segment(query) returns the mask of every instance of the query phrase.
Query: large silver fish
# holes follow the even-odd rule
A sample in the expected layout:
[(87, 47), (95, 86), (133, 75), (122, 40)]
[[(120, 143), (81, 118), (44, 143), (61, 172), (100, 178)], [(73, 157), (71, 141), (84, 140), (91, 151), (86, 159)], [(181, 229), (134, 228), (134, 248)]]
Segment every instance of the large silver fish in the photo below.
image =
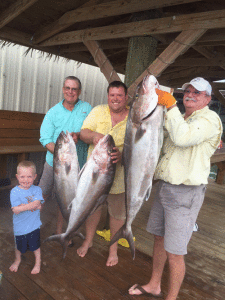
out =
[(76, 146), (70, 133), (67, 130), (66, 134), (62, 131), (58, 137), (55, 145), (54, 154), (53, 164), (54, 180), (54, 185), (56, 194), (56, 198), (61, 212), (65, 220), (68, 222), (70, 214), (69, 206), (74, 198), (75, 197), (75, 193), (77, 186), (78, 180), (78, 176), (80, 169), (76, 150)]
[(78, 234), (77, 231), (91, 213), (93, 213), (97, 207), (105, 201), (112, 185), (114, 178), (116, 164), (112, 163), (111, 154), (115, 145), (114, 141), (111, 135), (105, 135), (98, 143), (95, 147), (89, 159), (80, 172), (80, 174), (75, 197), (71, 204), (72, 206), (68, 226), (66, 232), (62, 234), (52, 236), (46, 239), (46, 241), (59, 241), (63, 246), (63, 259), (66, 255), (68, 244), (72, 237)]
[(120, 229), (113, 238), (111, 242), (111, 245), (119, 239), (124, 237), (128, 240), (133, 258), (135, 257), (135, 250), (131, 225), (144, 201), (149, 199), (152, 186), (152, 181), (154, 173), (158, 160), (163, 140), (163, 107), (157, 105), (158, 101), (158, 97), (155, 90), (157, 82), (154, 76), (146, 76), (138, 88), (137, 94), (133, 101), (129, 114), (126, 129), (125, 139), (123, 153), (123, 161), (125, 173), (125, 186), (126, 208), (126, 222)]

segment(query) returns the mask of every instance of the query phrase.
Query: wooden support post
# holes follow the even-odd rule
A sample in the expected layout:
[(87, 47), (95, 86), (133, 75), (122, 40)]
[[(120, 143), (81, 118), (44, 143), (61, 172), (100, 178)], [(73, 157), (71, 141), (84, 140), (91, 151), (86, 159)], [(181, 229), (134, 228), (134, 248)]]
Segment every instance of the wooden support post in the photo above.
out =
[(221, 94), (219, 90), (213, 82), (210, 82), (211, 86), (212, 86), (212, 90), (216, 98), (220, 101), (223, 106), (225, 106), (225, 99), (222, 94)]
[(137, 85), (141, 82), (146, 75), (151, 74), (157, 77), (172, 63), (174, 62), (174, 61), (177, 57), (185, 52), (196, 43), (196, 41), (207, 31), (204, 29), (199, 29), (197, 30), (187, 30), (180, 33), (177, 37), (154, 61), (134, 82), (129, 88), (128, 90), (129, 98), (132, 98), (136, 89)]
[(224, 182), (225, 170), (225, 162), (219, 162), (215, 164), (218, 166), (218, 171), (216, 179), (216, 183), (221, 184), (225, 183)]
[(129, 42), (127, 59), (126, 66), (125, 79), (125, 83), (128, 87), (129, 86), (137, 79), (150, 64), (155, 60), (157, 47), (157, 40), (154, 38), (150, 36), (146, 37), (134, 37), (130, 38)]
[(7, 155), (0, 155), (0, 179), (5, 179), (7, 175)]
[[(125, 84), (129, 87), (144, 71), (155, 59), (156, 57), (157, 44), (158, 44), (157, 40), (153, 37), (149, 35), (150, 36), (143, 36), (131, 37), (129, 41), (128, 52), (126, 64), (125, 79)], [(137, 12), (132, 15), (131, 20), (133, 22), (144, 20), (149, 20), (154, 19), (160, 16), (160, 11), (156, 10), (155, 12), (151, 11), (141, 12)]]
[(28, 153), (20, 153), (19, 152), (18, 156), (17, 160), (18, 158), (18, 163), (24, 160), (27, 160), (28, 158)]
[(107, 57), (102, 50), (99, 45), (96, 41), (86, 41), (84, 40), (83, 42), (93, 56), (94, 60), (99, 67), (101, 71), (104, 75), (109, 83), (116, 80), (118, 81), (122, 81), (121, 80), (117, 73), (114, 69)]

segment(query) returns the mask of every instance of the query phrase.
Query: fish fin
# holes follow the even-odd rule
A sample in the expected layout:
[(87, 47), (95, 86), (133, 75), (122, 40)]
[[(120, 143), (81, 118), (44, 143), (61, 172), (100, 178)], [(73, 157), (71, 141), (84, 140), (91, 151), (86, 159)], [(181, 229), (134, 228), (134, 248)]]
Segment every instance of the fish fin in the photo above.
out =
[(150, 196), (152, 187), (152, 182), (148, 189), (146, 193), (145, 199), (147, 202)]
[(85, 163), (81, 170), (79, 172), (78, 177), (80, 178), (85, 168), (86, 164), (87, 163)]
[(63, 258), (64, 260), (66, 256), (69, 243), (69, 241), (65, 241), (63, 245)]
[(90, 214), (93, 214), (99, 206), (103, 204), (107, 198), (108, 194), (105, 194), (101, 196), (98, 200), (96, 204)]
[(71, 169), (71, 164), (70, 164), (66, 162), (65, 165), (65, 170), (67, 175), (70, 173)]
[(125, 166), (125, 162), (124, 164), (125, 160), (125, 155), (124, 150), (123, 148), (122, 152), (121, 165), (124, 166)]
[(77, 232), (72, 232), (74, 233), (70, 234), (70, 239), (71, 239), (76, 236), (78, 236), (82, 239), (84, 240), (85, 238), (83, 234), (79, 232), (75, 231)]
[(62, 245), (63, 249), (63, 260), (66, 256), (67, 250), (69, 243), (68, 235), (66, 238), (65, 235), (66, 234), (59, 234), (57, 235), (53, 235), (45, 239), (43, 243), (47, 242), (48, 241), (56, 241), (60, 243)]
[(69, 205), (68, 203), (67, 210), (71, 210), (72, 206), (72, 203), (76, 197), (76, 194), (73, 199)]
[(59, 234), (57, 235), (53, 235), (47, 238), (42, 242), (44, 243), (50, 241), (56, 241), (60, 243), (62, 245), (64, 241), (63, 234)]
[(128, 242), (131, 250), (132, 257), (134, 260), (135, 256), (135, 249), (133, 237), (132, 230), (128, 230), (126, 227), (126, 224), (124, 224), (117, 232), (112, 239), (110, 243), (110, 246), (114, 244), (116, 242), (121, 238), (125, 238)]
[(139, 139), (140, 141), (141, 137), (145, 134), (146, 130), (146, 129), (141, 123), (141, 125), (137, 130), (135, 137), (135, 144)]
[(95, 172), (94, 170), (92, 174), (92, 179), (94, 183), (96, 182), (99, 176), (99, 171), (98, 168)]

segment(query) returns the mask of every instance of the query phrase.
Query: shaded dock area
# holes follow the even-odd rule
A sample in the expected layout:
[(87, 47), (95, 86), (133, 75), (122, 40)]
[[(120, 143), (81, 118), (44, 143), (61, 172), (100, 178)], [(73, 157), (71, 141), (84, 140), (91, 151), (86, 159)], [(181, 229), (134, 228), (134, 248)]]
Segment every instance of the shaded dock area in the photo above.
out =
[[(42, 257), (42, 266), (40, 274), (34, 275), (30, 274), (34, 261), (33, 253), (28, 252), (23, 257), (21, 264), (17, 273), (10, 272), (9, 267), (14, 260), (14, 244), (12, 222), (12, 213), (8, 204), (7, 195), (0, 193), (0, 270), (3, 274), (0, 286), (0, 299), (11, 300), (67, 299), (88, 299), (92, 300), (103, 299), (152, 299), (148, 297), (132, 297), (127, 294), (128, 288), (135, 283), (144, 284), (149, 280), (151, 274), (153, 238), (145, 229), (155, 188), (154, 186), (149, 202), (144, 203), (133, 224), (133, 232), (136, 239), (136, 257), (133, 262), (129, 248), (119, 247), (119, 264), (113, 267), (106, 267), (109, 243), (96, 234), (93, 246), (84, 258), (78, 257), (76, 250), (83, 242), (78, 238), (74, 239), (75, 245), (68, 249), (66, 258), (62, 261), (62, 250), (61, 245), (55, 242), (46, 243), (41, 245)], [(225, 185), (219, 185), (210, 180), (206, 193), (206, 197), (198, 218), (199, 231), (194, 233), (188, 248), (188, 254), (186, 258), (186, 275), (178, 299), (183, 300), (224, 300), (225, 288)], [(42, 241), (55, 232), (56, 224), (57, 205), (53, 201), (48, 200), (41, 214), (42, 223), (41, 234)], [(168, 265), (166, 265), (162, 283), (162, 292), (166, 294), (168, 283)], [(103, 216), (99, 229), (105, 224)]]

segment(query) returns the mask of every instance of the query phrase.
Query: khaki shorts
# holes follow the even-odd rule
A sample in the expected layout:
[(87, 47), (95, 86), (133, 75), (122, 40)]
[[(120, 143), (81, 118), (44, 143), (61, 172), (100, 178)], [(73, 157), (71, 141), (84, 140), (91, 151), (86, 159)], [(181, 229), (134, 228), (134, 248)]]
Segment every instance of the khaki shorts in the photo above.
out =
[[(118, 194), (109, 194), (106, 201), (107, 203), (109, 215), (119, 220), (125, 220), (126, 218), (125, 199), (125, 193), (122, 193)], [(100, 206), (95, 210), (97, 211), (101, 210), (104, 204)]]
[(147, 225), (147, 231), (155, 235), (164, 237), (164, 247), (166, 251), (173, 254), (182, 255), (187, 254), (187, 246), (192, 234), (193, 230), (198, 214), (203, 203), (206, 187), (205, 185), (196, 186), (180, 185), (173, 185), (163, 181), (159, 181), (157, 190), (154, 198), (154, 202), (152, 207)]

